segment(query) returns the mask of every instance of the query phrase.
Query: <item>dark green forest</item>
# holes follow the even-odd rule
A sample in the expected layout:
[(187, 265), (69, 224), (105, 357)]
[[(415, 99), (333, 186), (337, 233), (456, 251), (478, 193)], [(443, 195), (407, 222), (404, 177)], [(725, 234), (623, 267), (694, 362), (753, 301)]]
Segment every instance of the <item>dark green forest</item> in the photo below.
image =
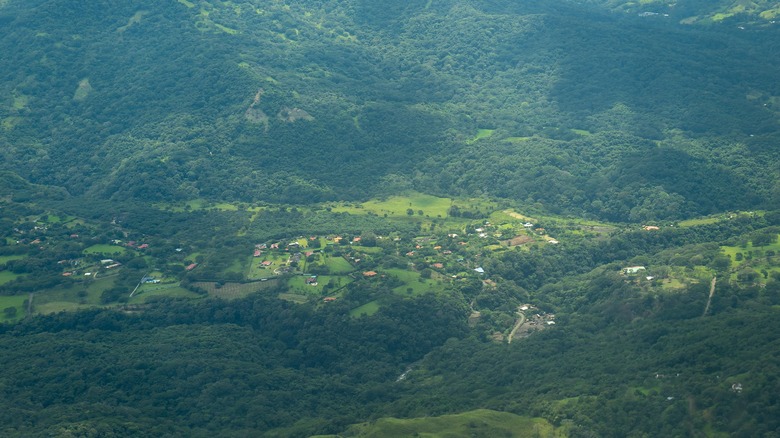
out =
[(0, 81), (3, 167), (32, 183), (65, 188), (70, 195), (113, 200), (136, 199), (153, 201), (195, 199), (307, 203), (338, 199), (363, 199), (408, 188), (439, 194), (478, 194), (540, 203), (554, 211), (620, 221), (683, 218), (726, 210), (776, 207), (779, 199), (776, 156), (778, 76), (776, 28), (765, 23), (682, 26), (675, 20), (616, 13), (566, 2), (526, 3), (473, 1), (412, 2), (393, 7), (369, 0), (350, 2), (231, 3), (145, 2), (121, 5), (106, 1), (77, 6), (66, 2), (7, 2), (0, 10), (3, 77)]
[[(12, 437), (341, 436), (430, 436), (601, 437), (780, 437), (778, 313), (780, 300), (780, 50), (777, 1), (576, 1), (446, 0), (134, 1), (0, 0), (0, 391), (0, 435)], [(443, 421), (463, 426), (458, 432), (439, 430)]]

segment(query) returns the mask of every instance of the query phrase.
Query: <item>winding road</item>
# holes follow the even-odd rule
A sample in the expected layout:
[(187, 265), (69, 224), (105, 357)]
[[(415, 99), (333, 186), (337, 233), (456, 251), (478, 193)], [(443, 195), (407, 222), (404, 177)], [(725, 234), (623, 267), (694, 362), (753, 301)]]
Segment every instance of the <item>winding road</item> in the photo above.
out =
[(519, 317), (512, 330), (510, 333), (507, 338), (507, 344), (511, 344), (513, 338), (519, 328), (524, 324), (526, 320), (526, 316), (525, 315), (520, 309), (520, 307), (518, 307), (517, 313)]

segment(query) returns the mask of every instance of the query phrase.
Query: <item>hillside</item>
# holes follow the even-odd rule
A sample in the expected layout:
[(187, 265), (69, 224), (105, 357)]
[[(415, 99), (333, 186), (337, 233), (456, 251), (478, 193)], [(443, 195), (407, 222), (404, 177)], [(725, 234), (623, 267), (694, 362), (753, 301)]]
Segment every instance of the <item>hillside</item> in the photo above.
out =
[(780, 299), (780, 63), (774, 1), (583, 1), (445, 0), (135, 1), (0, 0), (0, 351), (0, 436), (379, 437), (383, 436), (516, 437), (775, 437), (780, 429), (778, 342)]
[(775, 19), (780, 13), (780, 6), (776, 1), (766, 0), (751, 1), (747, 0), (724, 0), (712, 1), (690, 0), (672, 3), (656, 0), (645, 0), (638, 2), (629, 2), (621, 0), (588, 0), (588, 2), (620, 12), (642, 14), (646, 17), (659, 17), (669, 18), (684, 24), (690, 24), (705, 25), (722, 23), (737, 26), (775, 24)]
[(411, 189), (442, 194), (480, 194), (538, 203), (557, 211), (624, 221), (685, 217), (734, 209), (775, 207), (778, 202), (777, 159), (770, 146), (777, 141), (778, 61), (769, 42), (778, 35), (775, 27), (756, 27), (744, 32), (731, 26), (687, 26), (570, 3), (523, 4), (477, 1), (410, 2), (393, 7), (367, 0), (329, 4), (307, 1), (281, 3), (181, 2), (92, 3), (87, 6), (62, 1), (6, 2), (0, 9), (3, 76), (0, 80), (3, 166), (32, 183), (63, 187), (72, 195), (106, 199), (185, 200), (197, 199), (306, 203), (337, 199), (359, 199)]

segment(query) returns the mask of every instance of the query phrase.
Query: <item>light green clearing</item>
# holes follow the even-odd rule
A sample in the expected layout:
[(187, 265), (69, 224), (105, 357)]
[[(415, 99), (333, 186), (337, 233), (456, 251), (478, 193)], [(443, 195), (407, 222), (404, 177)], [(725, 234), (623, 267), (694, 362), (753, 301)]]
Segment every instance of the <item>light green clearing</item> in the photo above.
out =
[(354, 271), (355, 269), (349, 262), (342, 257), (332, 257), (328, 256), (324, 262), (328, 269), (330, 274), (346, 274)]
[(0, 256), (0, 264), (3, 264), (8, 262), (9, 261), (25, 259), (28, 255), (10, 255), (6, 256)]
[(85, 308), (85, 306), (82, 306), (77, 303), (68, 301), (59, 302), (55, 301), (44, 303), (37, 303), (34, 299), (34, 313), (39, 314), (48, 314), (57, 313), (63, 311), (74, 311)]
[[(116, 276), (109, 276), (87, 281), (87, 283), (77, 283), (72, 287), (65, 289), (53, 289), (37, 292), (33, 301), (33, 309), (34, 313), (42, 314), (55, 313), (61, 311), (69, 311), (94, 307), (103, 305), (100, 300), (102, 293), (115, 285)], [(79, 297), (79, 292), (86, 292), (83, 297)]]
[[(386, 215), (390, 217), (407, 217), (415, 219), (422, 217), (418, 214), (419, 209), (423, 211), (423, 216), (445, 218), (449, 209), (453, 205), (467, 211), (480, 210), (488, 213), (496, 208), (495, 204), (485, 200), (477, 199), (459, 199), (443, 198), (414, 192), (401, 196), (394, 196), (380, 200), (371, 200), (359, 205), (340, 205), (332, 207), (332, 211), (354, 214), (366, 214), (371, 213), (381, 216)], [(410, 216), (406, 213), (408, 209), (412, 209), (414, 214)]]
[(350, 312), (350, 317), (359, 317), (363, 315), (370, 316), (375, 314), (380, 308), (378, 301), (372, 301), (356, 308), (352, 309)]
[[(748, 262), (747, 258), (750, 252), (752, 252), (754, 259), (749, 261), (752, 268), (760, 268), (764, 265), (757, 265), (755, 258), (763, 257), (763, 254), (768, 250), (774, 251), (776, 254), (780, 253), (780, 238), (774, 244), (761, 247), (754, 247), (750, 241), (744, 248), (740, 246), (722, 246), (721, 251), (726, 255), (730, 257), (732, 261), (732, 266), (737, 267), (747, 262)], [(736, 261), (736, 253), (743, 253), (743, 261)]]
[[(249, 279), (259, 279), (266, 278), (276, 275), (272, 272), (275, 269), (273, 265), (267, 268), (260, 264), (268, 258), (258, 257), (252, 259), (247, 277)], [(278, 267), (278, 263), (274, 265)]]
[(583, 136), (589, 136), (593, 134), (589, 131), (580, 129), (571, 129), (572, 132), (578, 135)]
[(777, 8), (770, 9), (763, 11), (759, 14), (761, 18), (768, 20), (774, 20), (779, 14), (780, 16), (780, 6), (775, 7)]
[(122, 254), (126, 253), (127, 249), (123, 247), (115, 245), (103, 244), (96, 244), (87, 248), (82, 252), (86, 255), (98, 255), (100, 254), (105, 255)]
[(686, 288), (686, 285), (682, 281), (676, 278), (669, 278), (662, 281), (662, 288), (665, 290), (670, 290), (674, 291)]
[(46, 220), (46, 222), (51, 224), (63, 222), (63, 218), (57, 215), (52, 214), (48, 214)]
[(21, 123), (23, 120), (21, 117), (11, 116), (4, 118), (0, 126), (2, 126), (3, 130), (9, 131), (14, 129), (17, 125)]
[(333, 284), (333, 290), (337, 289), (346, 285), (353, 281), (351, 278), (342, 276), (332, 276), (325, 275), (317, 277), (317, 285), (306, 284), (306, 279), (311, 278), (308, 276), (293, 276), (288, 282), (289, 290), (294, 293), (301, 294), (310, 294), (321, 295), (325, 286), (329, 284), (332, 280)]
[(82, 101), (86, 99), (93, 90), (93, 89), (88, 79), (85, 78), (79, 82), (79, 85), (74, 93), (73, 100), (78, 101)]
[(175, 204), (161, 203), (155, 204), (156, 207), (163, 210), (170, 210), (174, 212), (195, 211), (197, 210), (212, 209), (220, 211), (238, 211), (240, 206), (229, 203), (213, 203), (207, 200), (198, 198), (184, 202), (183, 204)]
[[(399, 295), (406, 296), (415, 296), (422, 295), (428, 292), (440, 292), (444, 290), (443, 285), (432, 279), (421, 280), (420, 274), (416, 272), (400, 269), (388, 269), (387, 273), (396, 277), (401, 281), (405, 283), (404, 284), (393, 289), (393, 292)], [(408, 289), (412, 289), (411, 293), (409, 293)]]
[(231, 35), (233, 35), (238, 34), (238, 30), (230, 28), (220, 24), (213, 22), (211, 22), (215, 27), (222, 31)]
[(251, 266), (253, 259), (251, 257), (248, 259), (244, 257), (234, 258), (229, 267), (226, 268), (224, 272), (228, 272), (244, 274), (249, 266)]
[(148, 14), (148, 11), (143, 11), (143, 10), (135, 13), (128, 21), (126, 25), (118, 28), (116, 32), (122, 33), (134, 25), (140, 23), (144, 16), (144, 15)]
[(719, 217), (707, 217), (703, 218), (699, 218), (686, 220), (679, 222), (679, 227), (691, 227), (711, 224), (719, 222), (723, 218)]
[(525, 142), (530, 140), (534, 137), (508, 137), (502, 140), (505, 142), (511, 143), (515, 144)]
[(162, 296), (169, 297), (194, 299), (202, 297), (201, 296), (193, 292), (178, 286), (178, 282), (173, 284), (165, 285), (153, 285), (158, 287), (153, 289), (147, 288), (136, 293), (128, 302), (131, 304), (136, 304), (146, 302), (149, 298)]
[(12, 281), (22, 276), (21, 274), (16, 274), (12, 272), (8, 271), (0, 271), (0, 285), (2, 285)]
[(288, 293), (279, 293), (278, 298), (283, 300), (292, 302), (297, 304), (301, 304), (305, 303), (309, 301), (309, 297), (307, 295), (303, 295)]
[[(26, 295), (22, 295), (18, 296), (0, 296), (0, 322), (12, 321), (20, 319), (24, 317), (26, 313), (26, 309), (24, 307), (24, 302), (28, 296)], [(13, 307), (17, 308), (17, 313), (15, 318), (6, 318), (5, 316), (4, 309), (8, 308)]]
[(417, 436), (433, 438), (454, 437), (485, 436), (521, 438), (540, 437), (546, 438), (565, 437), (567, 433), (561, 428), (556, 428), (544, 419), (523, 417), (510, 413), (481, 409), (460, 414), (410, 419), (384, 418), (368, 423), (364, 423), (351, 426), (344, 435), (359, 437), (386, 438)]
[[(274, 271), (281, 266), (285, 266), (289, 258), (289, 254), (264, 252), (260, 257), (253, 257), (249, 265), (249, 270), (247, 275), (249, 279), (260, 279), (275, 276)], [(273, 265), (266, 267), (262, 266), (263, 261), (271, 261)]]
[(192, 8), (195, 7), (195, 4), (187, 0), (177, 0), (179, 3), (184, 5), (188, 8)]
[(25, 95), (21, 94), (20, 94), (13, 96), (13, 101), (12, 106), (14, 110), (22, 110), (26, 108), (29, 102), (29, 97)]
[(202, 288), (208, 292), (209, 296), (225, 299), (233, 299), (242, 298), (254, 293), (262, 291), (274, 287), (278, 284), (277, 280), (268, 280), (270, 281), (245, 283), (224, 283), (221, 287), (217, 287), (217, 284), (212, 282), (203, 282), (195, 283), (194, 285)]
[(494, 129), (479, 129), (475, 137), (468, 141), (467, 143), (473, 143), (477, 141), (482, 139), (491, 137), (495, 131)]
[(381, 251), (383, 251), (381, 247), (368, 247), (357, 245), (352, 245), (351, 248), (356, 251), (367, 254), (378, 254), (383, 252)]
[[(103, 292), (115, 286), (117, 276), (108, 276), (106, 277), (100, 277), (96, 280), (89, 281), (91, 282), (86, 286), (87, 296), (83, 298), (86, 304), (95, 305), (100, 304), (100, 299)], [(83, 290), (83, 286), (77, 289), (75, 288), (68, 292), (74, 301), (78, 301), (77, 290)]]

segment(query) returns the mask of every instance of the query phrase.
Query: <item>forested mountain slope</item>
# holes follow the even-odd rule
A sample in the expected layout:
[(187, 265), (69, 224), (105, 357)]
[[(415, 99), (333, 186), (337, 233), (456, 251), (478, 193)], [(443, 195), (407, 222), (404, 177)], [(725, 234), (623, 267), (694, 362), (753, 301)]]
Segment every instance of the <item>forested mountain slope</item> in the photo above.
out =
[(617, 11), (642, 14), (646, 16), (662, 15), (686, 24), (697, 24), (726, 23), (735, 25), (748, 23), (757, 24), (774, 24), (774, 20), (780, 13), (780, 4), (771, 0), (720, 0), (716, 1), (702, 0), (688, 0), (676, 2), (667, 2), (659, 0), (645, 0), (638, 2), (633, 2), (621, 0), (587, 0), (587, 2), (612, 9)]
[[(357, 199), (409, 189), (444, 194), (481, 194), (540, 203), (553, 211), (588, 214), (620, 221), (675, 218), (741, 208), (770, 208), (779, 203), (778, 158), (772, 151), (778, 140), (777, 28), (766, 23), (741, 29), (719, 22), (710, 26), (683, 26), (672, 20), (613, 11), (619, 4), (453, 0), (391, 4), (372, 0), (265, 2), (140, 1), (131, 3), (10, 0), (0, 5), (0, 105), (2, 166), (33, 183), (64, 187), (72, 196), (149, 200), (208, 199), (305, 203), (331, 199)], [(751, 11), (772, 7), (759, 2)]]

